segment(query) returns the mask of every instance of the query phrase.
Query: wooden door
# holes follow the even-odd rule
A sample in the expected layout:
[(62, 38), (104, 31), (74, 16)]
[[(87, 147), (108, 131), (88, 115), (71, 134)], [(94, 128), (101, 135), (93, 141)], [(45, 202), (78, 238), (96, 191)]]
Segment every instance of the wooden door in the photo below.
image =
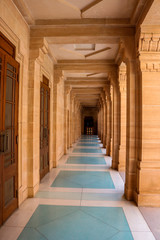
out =
[(2, 224), (11, 214), (18, 206), (18, 147), (17, 143), (18, 139), (18, 80), (19, 65), (12, 57), (7, 54), (2, 50), (0, 50), (0, 112), (1, 116), (0, 125), (0, 193), (1, 191), (0, 198), (1, 207), (0, 210), (0, 223)]
[(49, 127), (50, 109), (50, 90), (48, 85), (46, 84), (48, 81), (46, 83), (46, 81), (42, 83), (41, 82), (40, 97), (40, 179), (42, 179), (46, 174), (49, 170)]

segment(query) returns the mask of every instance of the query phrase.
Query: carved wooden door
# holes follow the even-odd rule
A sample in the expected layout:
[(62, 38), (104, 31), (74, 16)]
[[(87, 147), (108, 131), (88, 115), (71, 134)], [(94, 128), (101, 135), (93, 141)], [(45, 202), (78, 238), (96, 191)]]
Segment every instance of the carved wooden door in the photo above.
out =
[(48, 82), (46, 78), (44, 78), (44, 82), (42, 84), (41, 82), (40, 97), (40, 179), (42, 179), (46, 174), (49, 170), (49, 126), (50, 108), (50, 90), (48, 85), (47, 84)]
[(0, 224), (2, 224), (11, 214), (18, 206), (18, 144), (18, 99), (18, 90), (19, 86), (18, 81), (19, 69), (19, 65), (12, 57), (7, 54), (2, 50), (0, 50), (0, 116), (1, 114), (0, 121)]

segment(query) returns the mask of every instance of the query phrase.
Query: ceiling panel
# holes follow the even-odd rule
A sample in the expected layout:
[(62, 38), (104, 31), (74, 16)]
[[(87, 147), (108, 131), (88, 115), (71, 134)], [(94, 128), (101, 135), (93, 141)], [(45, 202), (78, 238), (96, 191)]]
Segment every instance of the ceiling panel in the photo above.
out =
[[(81, 18), (81, 10), (85, 7), (89, 5), (91, 3), (96, 1), (94, 0), (25, 0), (25, 2), (30, 10), (32, 15), (35, 20), (40, 19), (68, 19)], [(137, 0), (113, 0), (115, 1), (108, 0), (104, 0), (90, 8), (82, 14), (83, 18), (129, 18), (131, 17), (135, 7), (137, 3)]]
[[(76, 60), (83, 59), (106, 60), (110, 60), (114, 59), (117, 53), (118, 49), (118, 44), (95, 44), (95, 50), (79, 50), (75, 50), (75, 45), (73, 44), (51, 44), (50, 47), (52, 53), (54, 57), (58, 60)], [(86, 45), (86, 49), (89, 47), (89, 44), (81, 44), (81, 47), (85, 48)], [(86, 57), (85, 56), (92, 53), (96, 53), (93, 55)], [(97, 51), (101, 51), (103, 52), (99, 52)], [(106, 49), (108, 50), (105, 50)]]

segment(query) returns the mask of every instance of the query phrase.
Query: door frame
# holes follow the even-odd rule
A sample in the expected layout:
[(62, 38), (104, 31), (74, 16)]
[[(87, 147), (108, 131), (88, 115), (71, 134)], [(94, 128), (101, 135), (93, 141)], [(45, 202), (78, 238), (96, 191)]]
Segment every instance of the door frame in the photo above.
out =
[[(39, 130), (40, 134), (40, 161), (39, 159), (40, 163), (39, 171), (40, 173), (40, 182), (44, 176), (49, 172), (50, 166), (50, 94), (49, 79), (47, 78), (43, 75), (42, 78), (43, 76), (43, 82), (40, 82), (40, 132)], [(49, 104), (48, 109), (48, 167), (41, 172), (41, 151), (42, 153), (41, 146), (41, 89), (42, 87), (47, 90), (48, 90), (49, 95), (48, 100), (48, 106)], [(43, 161), (44, 163), (44, 160)]]
[[(3, 157), (4, 159), (4, 153), (0, 153), (0, 206), (0, 226), (4, 223), (7, 218), (14, 212), (14, 210), (18, 208), (18, 124), (19, 102), (19, 70), (19, 64), (15, 59), (15, 47), (0, 31), (0, 55), (2, 56), (3, 60), (4, 66), (2, 66), (0, 88), (2, 101), (1, 99), (0, 104), (0, 113), (2, 121), (0, 121), (0, 131), (3, 132), (4, 130), (4, 125), (5, 117), (4, 113), (5, 103), (6, 103), (4, 91), (6, 84), (7, 58), (9, 63), (13, 61), (13, 63), (14, 64), (17, 70), (17, 75), (16, 73), (17, 78), (15, 81), (15, 90), (16, 88), (15, 95), (15, 102), (13, 105), (15, 104), (14, 111), (15, 109), (14, 120), (15, 121), (14, 126), (15, 130), (14, 135), (15, 162), (15, 166), (11, 166), (10, 170), (15, 172), (12, 174), (16, 174), (13, 176), (15, 179), (14, 190), (13, 190), (15, 198), (8, 205), (9, 206), (5, 206), (4, 201), (4, 188), (5, 176), (9, 175), (9, 172), (6, 172), (4, 168), (4, 162)], [(12, 92), (14, 91), (13, 89)]]

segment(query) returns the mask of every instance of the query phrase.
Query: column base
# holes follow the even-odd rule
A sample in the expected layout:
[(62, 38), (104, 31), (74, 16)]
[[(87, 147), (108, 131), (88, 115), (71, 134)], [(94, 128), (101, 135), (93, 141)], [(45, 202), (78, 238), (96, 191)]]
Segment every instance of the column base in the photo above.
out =
[(139, 193), (135, 192), (134, 199), (136, 203), (138, 206), (151, 207), (160, 207), (160, 194), (152, 193)]
[(118, 164), (117, 163), (112, 161), (112, 169), (118, 170)]
[(106, 148), (106, 154), (107, 156), (111, 156), (110, 149), (110, 145), (107, 145)]
[(34, 197), (37, 192), (39, 189), (39, 183), (36, 184), (36, 185), (32, 187), (28, 187), (28, 197), (30, 198)]
[(125, 165), (125, 163), (118, 163), (118, 171), (120, 171), (124, 172), (126, 168)]
[(126, 187), (126, 184), (125, 187), (125, 191), (124, 195), (125, 193), (125, 198), (129, 201), (135, 200), (134, 199), (134, 191)]
[(18, 202), (18, 206), (20, 206), (28, 197), (28, 188), (22, 189), (24, 188), (20, 188), (18, 191), (18, 197), (19, 195)]

